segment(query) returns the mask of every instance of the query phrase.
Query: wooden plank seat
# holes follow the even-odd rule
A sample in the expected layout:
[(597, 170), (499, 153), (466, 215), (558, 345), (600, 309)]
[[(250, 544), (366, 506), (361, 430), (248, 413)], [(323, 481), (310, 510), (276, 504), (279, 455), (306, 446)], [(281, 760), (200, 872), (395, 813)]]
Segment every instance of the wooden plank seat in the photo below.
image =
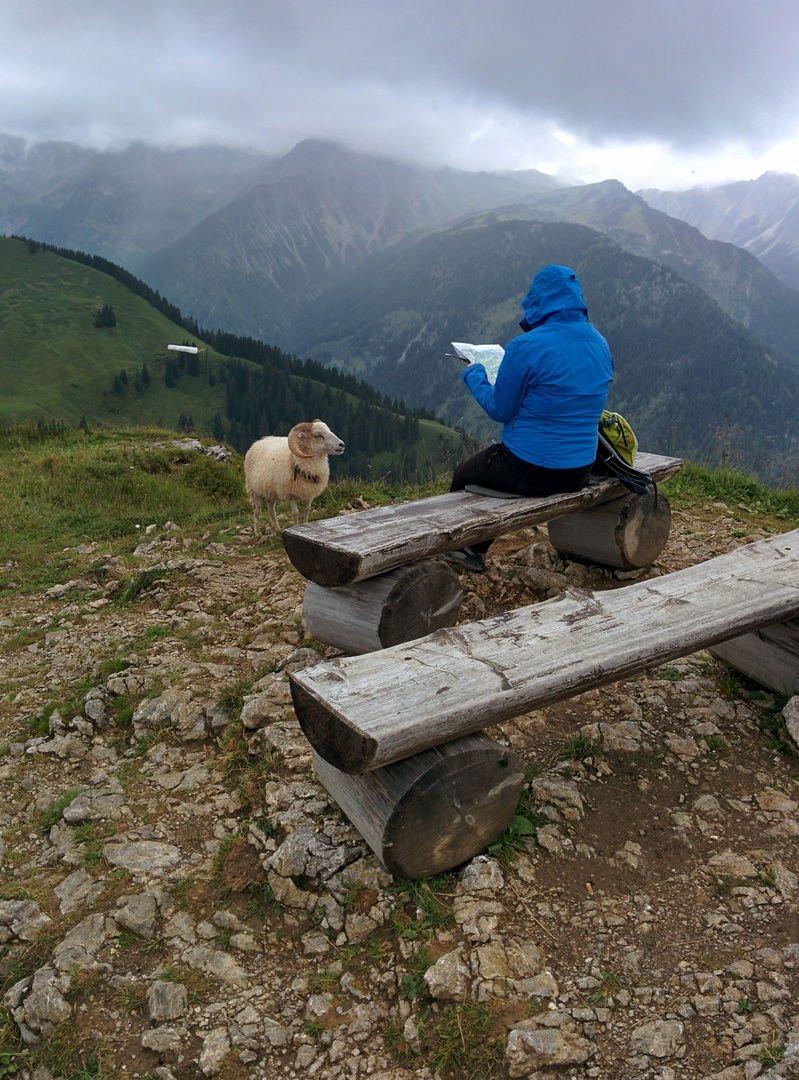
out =
[(682, 571), (600, 593), (571, 590), (557, 599), (511, 611), (468, 625), (439, 630), (425, 638), (361, 656), (337, 658), (290, 675), (295, 711), (305, 735), (319, 755), (342, 772), (358, 774), (387, 765), (513, 717), (717, 643), (799, 615), (799, 530), (765, 539)]
[[(379, 575), (411, 562), (497, 537), (516, 530), (570, 515), (627, 495), (627, 489), (613, 478), (592, 477), (590, 484), (579, 492), (558, 494), (542, 498), (500, 499), (464, 492), (449, 493), (412, 502), (379, 507), (349, 515), (293, 526), (282, 533), (285, 550), (296, 569), (310, 581), (325, 587), (342, 587)], [(635, 465), (660, 484), (675, 474), (682, 465), (682, 459), (639, 453)]]

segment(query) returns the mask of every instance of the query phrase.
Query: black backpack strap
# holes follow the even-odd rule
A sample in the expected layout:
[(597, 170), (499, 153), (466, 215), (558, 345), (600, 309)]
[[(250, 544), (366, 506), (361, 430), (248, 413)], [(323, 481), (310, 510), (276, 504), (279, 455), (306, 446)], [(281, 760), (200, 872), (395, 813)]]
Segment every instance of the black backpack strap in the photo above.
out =
[(654, 507), (657, 508), (658, 498), (657, 486), (651, 476), (630, 466), (618, 454), (612, 444), (605, 436), (600, 428), (598, 434), (598, 443), (597, 456), (592, 471), (595, 475), (608, 476), (613, 476), (633, 492), (639, 494), (648, 494), (651, 489), (654, 493)]

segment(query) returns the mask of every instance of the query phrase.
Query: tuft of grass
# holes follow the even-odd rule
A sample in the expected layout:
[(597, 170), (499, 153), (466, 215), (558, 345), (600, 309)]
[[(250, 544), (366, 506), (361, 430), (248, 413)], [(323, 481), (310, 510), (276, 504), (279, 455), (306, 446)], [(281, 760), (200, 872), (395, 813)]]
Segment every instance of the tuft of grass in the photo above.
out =
[(120, 1011), (129, 1016), (133, 1014), (143, 1012), (147, 1001), (147, 994), (146, 990), (143, 986), (129, 985), (120, 991), (117, 998)]
[(604, 754), (601, 743), (581, 735), (575, 735), (565, 740), (562, 745), (558, 756), (560, 760), (573, 760), (582, 761), (589, 758)]
[(310, 979), (310, 987), (314, 993), (323, 993), (332, 991), (338, 984), (338, 975), (328, 968), (313, 973)]
[(681, 681), (685, 677), (683, 673), (677, 669), (672, 667), (661, 668), (658, 673), (658, 677), (666, 681), (675, 682)]
[(421, 937), (431, 938), (438, 929), (451, 925), (454, 921), (453, 911), (449, 901), (450, 878), (444, 874), (429, 878), (422, 878), (412, 881), (398, 879), (394, 886), (398, 894), (397, 899), (392, 909), (390, 919), (391, 926), (399, 937), (411, 940)]
[(48, 810), (44, 811), (39, 817), (38, 826), (40, 832), (47, 832), (60, 820), (64, 810), (81, 794), (82, 789), (71, 789), (66, 792), (53, 803)]
[(13, 1077), (19, 1075), (28, 1070), (30, 1063), (30, 1054), (20, 1036), (19, 1030), (10, 1013), (4, 1006), (0, 1006), (0, 1078)]
[(591, 993), (588, 999), (590, 1004), (596, 1007), (607, 1008), (613, 1001), (613, 997), (627, 985), (626, 979), (607, 970), (601, 973), (600, 980), (600, 986)]
[(323, 1021), (317, 1020), (312, 1020), (308, 1019), (303, 1022), (303, 1031), (314, 1039), (319, 1040), (325, 1031), (328, 1030), (329, 1025)]
[(273, 757), (267, 754), (251, 755), (248, 746), (245, 731), (239, 718), (228, 725), (223, 736), (219, 763), (228, 782), (239, 790), (245, 804), (250, 801), (246, 791), (253, 782), (257, 785), (277, 775), (277, 766)]
[(232, 719), (236, 719), (240, 716), (245, 699), (255, 682), (262, 677), (264, 672), (260, 671), (250, 676), (240, 679), (221, 688), (217, 697), (217, 703), (228, 715)]
[(491, 1035), (494, 1019), (491, 1007), (487, 1004), (463, 1003), (446, 1009), (439, 1020), (432, 1026), (430, 1037), (433, 1048), (429, 1058), (433, 1071), (443, 1076), (457, 1077), (463, 1080), (487, 1080), (500, 1075), (505, 1049), (505, 1043), (502, 1037)]
[(103, 824), (98, 822), (83, 822), (75, 827), (73, 835), (76, 844), (82, 847), (81, 864), (87, 869), (94, 869), (101, 865), (103, 858), (103, 849), (107, 840), (116, 833), (116, 827), (110, 823)]
[(763, 1044), (755, 1059), (767, 1068), (778, 1065), (784, 1058), (786, 1047), (781, 1044)]
[(762, 868), (758, 872), (758, 876), (761, 882), (770, 889), (776, 890), (778, 889), (778, 885), (772, 866), (767, 866)]
[(370, 960), (373, 964), (378, 965), (384, 962), (393, 955), (393, 947), (391, 943), (388, 939), (377, 934), (372, 934), (368, 940), (368, 955)]

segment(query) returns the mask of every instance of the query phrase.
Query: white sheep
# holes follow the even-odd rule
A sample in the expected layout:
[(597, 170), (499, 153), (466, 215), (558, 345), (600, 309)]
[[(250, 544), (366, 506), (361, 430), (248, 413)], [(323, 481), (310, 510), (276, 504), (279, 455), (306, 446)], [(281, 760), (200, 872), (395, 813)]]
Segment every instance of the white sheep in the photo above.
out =
[(329, 479), (328, 454), (340, 455), (346, 447), (324, 422), (317, 419), (312, 422), (299, 423), (291, 429), (287, 437), (267, 436), (254, 443), (246, 453), (244, 461), (245, 487), (253, 507), (255, 536), (260, 537), (260, 516), (262, 503), (266, 501), (272, 526), (277, 534), (281, 534), (274, 506), (279, 501), (289, 503), (294, 526), (298, 523), (298, 501), (305, 503), (304, 522), (308, 521), (312, 500), (326, 489)]

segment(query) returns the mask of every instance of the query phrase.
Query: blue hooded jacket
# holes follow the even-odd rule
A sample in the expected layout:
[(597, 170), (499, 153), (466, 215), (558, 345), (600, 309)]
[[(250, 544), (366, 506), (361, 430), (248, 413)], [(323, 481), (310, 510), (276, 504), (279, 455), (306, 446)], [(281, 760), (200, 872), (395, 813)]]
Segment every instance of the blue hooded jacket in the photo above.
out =
[(537, 274), (522, 304), (529, 330), (508, 343), (494, 386), (489, 383), (483, 364), (472, 364), (461, 374), (471, 393), (490, 418), (504, 424), (502, 441), (513, 454), (532, 464), (549, 468), (579, 468), (594, 463), (597, 447), (597, 426), (615, 370), (609, 347), (602, 335), (590, 324), (580, 282), (572, 269), (551, 264)]

